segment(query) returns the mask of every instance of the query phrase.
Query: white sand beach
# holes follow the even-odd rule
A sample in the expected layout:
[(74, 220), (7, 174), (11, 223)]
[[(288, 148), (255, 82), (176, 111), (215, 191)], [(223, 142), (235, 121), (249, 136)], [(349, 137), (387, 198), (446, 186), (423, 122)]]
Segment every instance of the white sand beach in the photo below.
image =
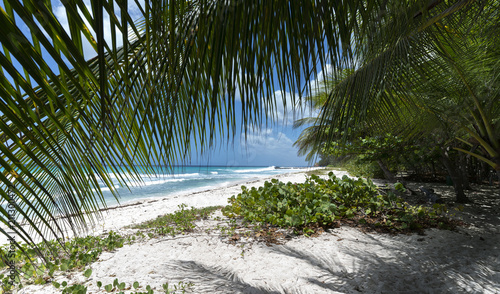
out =
[[(347, 226), (329, 230), (318, 237), (295, 237), (280, 245), (271, 245), (243, 239), (232, 245), (215, 227), (224, 223), (224, 218), (213, 218), (198, 222), (194, 233), (172, 237), (149, 239), (102, 254), (97, 262), (89, 266), (94, 271), (89, 279), (85, 278), (82, 272), (72, 272), (56, 275), (57, 282), (68, 281), (69, 285), (79, 283), (89, 287), (87, 293), (108, 293), (102, 288), (97, 288), (97, 280), (106, 285), (116, 279), (127, 284), (125, 293), (135, 293), (131, 285), (137, 280), (141, 286), (150, 285), (156, 293), (165, 293), (161, 286), (167, 282), (172, 286), (181, 282), (194, 284), (186, 289), (186, 293), (500, 293), (500, 198), (499, 189), (494, 187), (480, 187), (470, 198), (476, 203), (468, 205), (456, 216), (471, 224), (456, 231), (426, 230), (424, 235), (394, 235), (375, 233), (365, 233), (355, 228)], [(107, 210), (100, 224), (91, 229), (91, 234), (99, 234), (113, 230), (123, 233), (131, 232), (125, 226), (146, 221), (176, 210), (181, 203), (191, 207), (201, 207), (227, 204), (227, 198), (240, 192), (239, 185), (187, 195), (180, 195), (170, 198), (146, 200)], [(27, 285), (17, 293), (61, 293), (49, 284), (45, 285)], [(304, 172), (272, 176), (284, 182), (303, 182), (306, 178)], [(438, 185), (435, 189), (445, 197), (452, 197), (450, 187)], [(244, 183), (247, 187), (263, 185), (265, 179)], [(336, 172), (340, 177), (346, 172)], [(137, 291), (147, 291), (142, 287)]]

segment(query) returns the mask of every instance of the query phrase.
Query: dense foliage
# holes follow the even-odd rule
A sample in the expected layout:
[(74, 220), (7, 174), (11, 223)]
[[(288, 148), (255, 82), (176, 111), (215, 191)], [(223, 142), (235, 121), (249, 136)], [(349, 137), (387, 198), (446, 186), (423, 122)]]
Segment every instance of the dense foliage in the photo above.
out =
[(322, 163), (343, 168), (347, 170), (354, 176), (358, 176), (374, 178), (385, 178), (391, 180), (395, 180), (398, 173), (416, 180), (425, 181), (440, 179), (444, 179), (446, 172), (439, 161), (440, 155), (439, 148), (433, 140), (424, 138), (416, 139), (407, 139), (402, 136), (386, 133), (377, 135), (362, 135), (354, 136), (348, 141), (337, 140), (322, 144), (321, 153), (327, 161)]
[[(365, 224), (374, 228), (384, 227), (390, 231), (418, 231), (426, 227), (451, 225), (453, 223), (439, 214), (444, 211), (442, 206), (435, 206), (439, 210), (425, 208), (421, 206), (413, 207), (404, 202), (393, 193), (381, 193), (371, 181), (363, 179), (353, 179), (346, 176), (339, 180), (331, 171), (326, 180), (314, 174), (301, 184), (284, 183), (274, 179), (270, 182), (266, 182), (263, 187), (247, 189), (244, 185), (240, 194), (229, 199), (230, 204), (223, 209), (224, 216), (233, 217), (243, 217), (245, 221), (252, 222), (266, 223), (281, 227), (292, 227), (299, 231), (306, 232), (315, 227), (327, 227), (336, 226), (338, 220), (354, 220), (359, 224)], [(404, 189), (400, 183), (397, 189)]]
[(341, 181), (331, 173), (329, 180), (323, 180), (314, 174), (302, 184), (284, 183), (274, 179), (258, 189), (254, 188), (248, 189), (242, 185), (242, 192), (228, 201), (232, 204), (224, 209), (225, 215), (229, 216), (240, 215), (249, 221), (265, 222), (274, 225), (288, 227), (300, 227), (312, 223), (329, 224), (341, 217), (350, 216), (361, 206), (369, 206), (371, 201), (375, 205), (377, 197), (377, 190), (373, 184), (363, 179), (353, 180), (346, 177)]
[[(468, 202), (465, 192), (471, 179), (493, 183), (500, 175), (500, 89), (498, 33), (491, 33), (496, 30), (499, 17), (498, 1), (470, 2), (471, 6), (461, 11), (444, 7), (444, 1), (435, 1), (429, 13), (443, 12), (444, 17), (435, 22), (426, 23), (416, 29), (398, 22), (412, 15), (414, 20), (423, 14), (401, 9), (401, 2), (389, 2), (386, 13), (391, 16), (380, 29), (365, 35), (354, 66), (331, 71), (320, 87), (309, 99), (318, 111), (319, 117), (315, 120), (307, 120), (314, 125), (303, 132), (297, 143), (302, 152), (318, 153), (326, 161), (347, 155), (379, 165), (386, 178), (393, 180), (394, 174), (401, 172), (414, 174), (420, 161), (431, 167), (432, 175), (441, 170), (454, 186), (457, 202)], [(471, 13), (477, 8), (484, 13), (481, 17), (471, 19)], [(398, 142), (392, 143), (388, 133), (398, 136)], [(450, 5), (454, 1), (446, 1)]]

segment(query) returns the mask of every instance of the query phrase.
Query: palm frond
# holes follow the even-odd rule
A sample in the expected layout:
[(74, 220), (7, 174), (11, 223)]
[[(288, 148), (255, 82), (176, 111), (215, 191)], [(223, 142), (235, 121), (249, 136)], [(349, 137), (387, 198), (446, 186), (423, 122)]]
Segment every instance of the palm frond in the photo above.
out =
[[(43, 238), (64, 235), (67, 227), (77, 231), (95, 219), (91, 213), (106, 205), (101, 190), (106, 185), (117, 197), (111, 175), (115, 176), (122, 185), (141, 180), (136, 165), (142, 165), (148, 173), (155, 173), (154, 166), (161, 165), (166, 169), (187, 159), (193, 146), (203, 151), (233, 137), (238, 131), (238, 125), (244, 133), (249, 126), (258, 126), (277, 117), (276, 88), (299, 92), (292, 104), (299, 104), (304, 94), (312, 91), (310, 82), (317, 70), (331, 64), (335, 70), (351, 60), (350, 44), (356, 43), (354, 32), (362, 30), (370, 23), (377, 2), (351, 1), (345, 3), (326, 1), (207, 1), (160, 1), (132, 2), (139, 7), (130, 10), (128, 1), (91, 1), (89, 6), (80, 1), (32, 1), (4, 0), (0, 15), (2, 50), (0, 54), (0, 138), (2, 142), (1, 171), (1, 196), (5, 203), (15, 197), (17, 210), (35, 233)], [(13, 229), (27, 242), (32, 242), (31, 233), (18, 223)], [(3, 224), (8, 225), (8, 211), (1, 209)], [(237, 122), (236, 113), (242, 111), (242, 120)]]

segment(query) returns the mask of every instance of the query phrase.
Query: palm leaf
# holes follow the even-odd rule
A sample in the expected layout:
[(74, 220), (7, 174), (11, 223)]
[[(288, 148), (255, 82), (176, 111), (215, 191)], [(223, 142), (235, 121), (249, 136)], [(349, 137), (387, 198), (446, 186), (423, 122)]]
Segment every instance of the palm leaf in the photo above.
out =
[[(141, 181), (136, 165), (142, 165), (148, 173), (154, 173), (156, 164), (168, 167), (188, 159), (193, 146), (201, 153), (222, 142), (231, 140), (238, 132), (238, 124), (243, 131), (276, 118), (276, 88), (299, 92), (297, 103), (305, 92), (310, 92), (310, 81), (317, 74), (316, 70), (333, 61), (336, 68), (349, 57), (349, 45), (355, 43), (353, 32), (364, 29), (369, 23), (375, 4), (365, 7), (364, 1), (352, 1), (344, 4), (327, 1), (295, 1), (292, 6), (286, 1), (148, 1), (135, 9), (129, 10), (127, 1), (91, 1), (90, 7), (79, 1), (63, 1), (62, 6), (48, 1), (31, 1), (5, 0), (0, 16), (2, 51), (0, 55), (0, 123), (0, 139), (3, 145), (1, 186), (4, 203), (9, 200), (8, 186), (16, 193), (17, 210), (34, 233), (17, 223), (15, 229), (26, 242), (33, 242), (32, 233), (43, 238), (64, 235), (67, 228), (79, 231), (95, 220), (93, 212), (106, 205), (100, 188), (103, 184), (116, 194), (110, 173), (115, 175), (123, 186), (130, 181)], [(3, 209), (2, 221), (8, 225), (8, 213)], [(110, 35), (106, 35), (105, 19), (109, 18)], [(242, 121), (236, 119), (236, 113), (242, 111)], [(88, 59), (89, 49), (97, 56)]]

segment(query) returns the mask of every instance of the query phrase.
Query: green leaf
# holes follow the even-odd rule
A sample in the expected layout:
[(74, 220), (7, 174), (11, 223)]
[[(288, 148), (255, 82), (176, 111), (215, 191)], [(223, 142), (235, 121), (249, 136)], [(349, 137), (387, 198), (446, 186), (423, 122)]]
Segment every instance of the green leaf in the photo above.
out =
[(88, 278), (91, 276), (92, 272), (92, 270), (91, 269), (87, 269), (84, 273), (84, 275), (87, 279)]
[(60, 270), (63, 271), (67, 271), (68, 269), (68, 264), (66, 263), (62, 263), (60, 266)]

